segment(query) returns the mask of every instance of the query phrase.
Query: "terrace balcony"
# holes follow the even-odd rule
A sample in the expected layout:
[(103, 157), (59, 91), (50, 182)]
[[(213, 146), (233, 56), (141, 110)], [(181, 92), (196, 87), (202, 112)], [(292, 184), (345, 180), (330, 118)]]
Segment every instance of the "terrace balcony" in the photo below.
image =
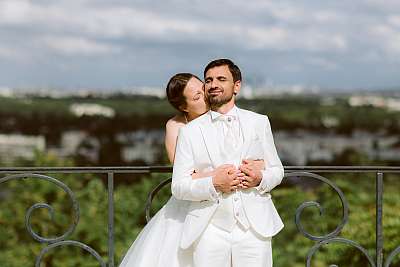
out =
[[(25, 228), (32, 241), (41, 243), (41, 248), (35, 257), (31, 259), (34, 266), (55, 266), (48, 260), (44, 263), (46, 256), (61, 247), (78, 249), (90, 254), (93, 258), (93, 266), (111, 267), (118, 266), (119, 261), (115, 255), (115, 228), (115, 208), (119, 203), (115, 201), (115, 184), (121, 176), (155, 174), (163, 174), (167, 178), (149, 191), (146, 203), (142, 203), (142, 207), (145, 211), (145, 217), (148, 222), (151, 218), (152, 202), (162, 189), (168, 188), (171, 181), (172, 168), (167, 166), (141, 166), (137, 167), (40, 167), (0, 168), (0, 200), (14, 202), (13, 190), (7, 191), (6, 184), (11, 183), (26, 183), (33, 180), (39, 180), (64, 192), (68, 200), (64, 206), (71, 214), (68, 229), (61, 233), (49, 237), (37, 230), (37, 211), (43, 209), (50, 213), (53, 221), (56, 210), (52, 205), (44, 202), (36, 203), (27, 208), (25, 215)], [(368, 266), (377, 267), (400, 266), (394, 260), (400, 256), (400, 244), (396, 244), (395, 248), (384, 253), (385, 243), (383, 227), (384, 223), (383, 219), (385, 211), (384, 206), (384, 186), (391, 186), (384, 180), (389, 176), (396, 179), (400, 179), (400, 167), (374, 166), (285, 166), (285, 178), (282, 184), (272, 192), (278, 212), (286, 208), (280, 205), (279, 196), (275, 197), (275, 192), (279, 192), (280, 188), (294, 188), (307, 199), (309, 190), (323, 186), (337, 197), (337, 223), (331, 230), (328, 226), (323, 233), (316, 234), (310, 225), (324, 224), (324, 213), (329, 207), (325, 208), (324, 203), (320, 203), (318, 199), (309, 199), (298, 204), (290, 219), (295, 224), (297, 233), (311, 244), (304, 258), (304, 266), (314, 266), (315, 255), (322, 251), (329, 253), (328, 244), (335, 244), (352, 247)], [(80, 223), (80, 203), (77, 198), (76, 193), (63, 180), (55, 177), (65, 174), (89, 174), (104, 178), (107, 198), (107, 254), (100, 253), (93, 247), (85, 243), (86, 236), (81, 241), (70, 238)], [(375, 247), (362, 247), (360, 240), (352, 240), (342, 236), (343, 229), (348, 226), (350, 213), (354, 211), (348, 200), (352, 193), (347, 188), (345, 192), (338, 183), (338, 179), (329, 179), (330, 174), (340, 175), (342, 179), (354, 179), (354, 185), (357, 185), (357, 179), (368, 179), (375, 189), (364, 194), (374, 197), (375, 221), (375, 229), (368, 229), (375, 233)], [(7, 218), (0, 218), (0, 228), (5, 227)], [(353, 225), (354, 231), (361, 231), (366, 230)], [(307, 215), (311, 213), (320, 213), (317, 217)], [(24, 250), (25, 246), (19, 246), (17, 250)], [(284, 249), (274, 245), (274, 250)], [(395, 232), (400, 236), (400, 228)], [(1, 234), (8, 229), (0, 229)], [(400, 192), (400, 188), (394, 188)], [(36, 223), (32, 223), (35, 217)], [(397, 204), (400, 209), (400, 203)], [(285, 224), (289, 222), (284, 220)]]

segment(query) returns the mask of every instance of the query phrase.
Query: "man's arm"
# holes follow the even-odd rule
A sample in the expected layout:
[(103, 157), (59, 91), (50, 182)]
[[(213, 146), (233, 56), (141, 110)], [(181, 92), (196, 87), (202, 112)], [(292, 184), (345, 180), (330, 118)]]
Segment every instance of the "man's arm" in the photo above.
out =
[(218, 194), (213, 185), (212, 177), (210, 176), (196, 179), (192, 179), (191, 175), (194, 169), (194, 151), (187, 137), (187, 133), (185, 127), (182, 127), (179, 132), (177, 143), (173, 168), (173, 172), (171, 190), (174, 197), (183, 200), (197, 201), (208, 200), (217, 200)]
[(263, 148), (264, 154), (264, 161), (266, 165), (266, 169), (261, 171), (262, 175), (262, 179), (260, 183), (256, 188), (262, 193), (268, 192), (280, 184), (283, 178), (284, 174), (284, 169), (282, 164), (277, 153), (273, 138), (271, 127), (269, 120), (267, 116), (265, 116), (264, 124), (264, 131), (262, 137)]

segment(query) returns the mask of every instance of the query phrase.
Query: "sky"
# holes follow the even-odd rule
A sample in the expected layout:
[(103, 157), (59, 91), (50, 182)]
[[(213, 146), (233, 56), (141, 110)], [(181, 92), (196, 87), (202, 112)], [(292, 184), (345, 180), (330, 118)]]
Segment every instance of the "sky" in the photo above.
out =
[(373, 89), (400, 88), (400, 0), (298, 0), (294, 1), (278, 0), (112, 0), (0, 0), (0, 87), (25, 88), (92, 89), (106, 90), (139, 87), (164, 87), (171, 76), (178, 72), (191, 72), (202, 77), (203, 69), (209, 61), (218, 58), (230, 58), (241, 68), (245, 83), (258, 87), (275, 85), (315, 87), (334, 89)]

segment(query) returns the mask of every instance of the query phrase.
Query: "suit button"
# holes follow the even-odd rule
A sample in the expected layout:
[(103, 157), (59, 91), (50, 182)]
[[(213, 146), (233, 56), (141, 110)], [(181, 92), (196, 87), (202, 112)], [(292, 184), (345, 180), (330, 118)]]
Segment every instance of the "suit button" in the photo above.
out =
[(234, 201), (238, 201), (238, 197), (234, 197)]
[(239, 216), (239, 212), (236, 212), (236, 216)]

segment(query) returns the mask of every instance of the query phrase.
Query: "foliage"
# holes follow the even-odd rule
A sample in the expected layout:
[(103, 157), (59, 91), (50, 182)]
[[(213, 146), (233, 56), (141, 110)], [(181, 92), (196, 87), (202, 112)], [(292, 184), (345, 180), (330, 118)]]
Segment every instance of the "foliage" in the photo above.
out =
[[(46, 237), (63, 234), (71, 223), (72, 212), (70, 200), (62, 190), (51, 183), (28, 178), (24, 180), (12, 181), (0, 184), (0, 258), (0, 266), (7, 267), (33, 266), (34, 259), (45, 246), (33, 240), (26, 230), (24, 223), (25, 212), (33, 203), (46, 202), (55, 208), (55, 221), (51, 221), (46, 210), (35, 211), (32, 218), (33, 230)], [(274, 202), (285, 224), (285, 228), (273, 239), (274, 266), (293, 267), (305, 266), (305, 261), (308, 251), (315, 243), (309, 240), (299, 233), (294, 223), (294, 215), (298, 206), (305, 201), (318, 201), (325, 211), (321, 217), (315, 207), (307, 208), (302, 215), (302, 222), (306, 230), (315, 235), (325, 235), (335, 229), (341, 220), (341, 205), (335, 190), (324, 184), (310, 183), (310, 178), (301, 178), (300, 183), (289, 180), (273, 192)], [(80, 221), (74, 233), (67, 239), (81, 241), (94, 249), (107, 261), (108, 250), (107, 221), (108, 215), (107, 190), (104, 175), (57, 174), (52, 176), (67, 184), (75, 194), (80, 206)], [(349, 174), (323, 175), (336, 183), (343, 192), (349, 203), (349, 219), (340, 236), (355, 241), (367, 249), (372, 258), (375, 258), (375, 185), (373, 175)], [(117, 266), (137, 235), (145, 224), (144, 207), (148, 192), (162, 180), (168, 178), (170, 174), (154, 174), (149, 176), (144, 176), (137, 182), (128, 184), (120, 183), (114, 188), (115, 210), (115, 235), (114, 239), (115, 249), (115, 265)], [(400, 199), (398, 191), (400, 187), (399, 175), (386, 175), (385, 180), (384, 207), (384, 253), (385, 257), (400, 244), (400, 221), (398, 214)], [(364, 256), (354, 248), (346, 245), (329, 244), (318, 251), (312, 259), (312, 266), (319, 267), (335, 264), (339, 266), (369, 266)], [(76, 266), (100, 266), (93, 257), (79, 248), (65, 247), (56, 249), (46, 254), (42, 266), (55, 266), (59, 267)], [(33, 166), (72, 166), (71, 162), (60, 161), (50, 155), (38, 154)], [(153, 213), (163, 205), (169, 197), (170, 192), (167, 185), (154, 200)], [(398, 256), (390, 267), (400, 266), (400, 257)], [(118, 175), (114, 178), (118, 180)]]
[[(15, 180), (0, 184), (0, 243), (2, 248), (0, 252), (0, 266), (7, 267), (34, 266), (35, 258), (46, 245), (35, 241), (27, 232), (24, 220), (27, 209), (36, 203), (47, 203), (53, 207), (55, 211), (54, 221), (51, 220), (47, 210), (42, 209), (34, 212), (32, 218), (32, 227), (40, 236), (49, 237), (59, 236), (66, 232), (68, 228), (72, 223), (72, 215), (71, 200), (62, 189), (47, 181), (39, 181), (33, 178), (29, 178), (22, 180)], [(95, 250), (107, 261), (108, 249), (108, 205), (107, 190), (104, 175), (74, 174), (48, 174), (67, 185), (74, 193), (80, 208), (80, 217), (79, 222), (74, 232), (67, 240), (76, 240), (84, 243)], [(160, 175), (145, 176), (137, 183), (126, 185), (122, 184), (114, 189), (115, 211), (115, 259), (120, 260), (140, 230), (145, 225), (144, 214), (144, 206), (149, 190), (169, 175)], [(46, 254), (41, 266), (55, 266), (59, 267), (76, 266), (100, 266), (90, 254), (79, 248), (67, 246), (52, 250)], [(50, 155), (38, 154), (33, 166), (71, 166), (71, 162), (60, 161)], [(155, 208), (160, 208), (161, 202), (165, 201), (169, 193), (163, 190), (160, 196), (156, 198)], [(119, 179), (117, 174), (115, 180)]]
[[(309, 240), (299, 233), (294, 222), (294, 215), (298, 206), (305, 201), (317, 201), (323, 207), (324, 213), (320, 216), (318, 208), (310, 207), (304, 211), (301, 221), (308, 232), (314, 235), (321, 236), (326, 235), (334, 230), (339, 224), (342, 217), (341, 203), (337, 194), (333, 189), (325, 185), (321, 185), (311, 190), (304, 191), (297, 187), (288, 187), (284, 186), (274, 192), (274, 202), (285, 223), (285, 229), (273, 239), (274, 251), (274, 259), (277, 266), (305, 266), (305, 260), (310, 248), (316, 243)], [(367, 249), (371, 258), (375, 260), (375, 219), (375, 184), (373, 175), (359, 175), (355, 174), (347, 175), (334, 174), (329, 176), (324, 175), (337, 184), (344, 194), (349, 204), (349, 219), (339, 236), (356, 242)], [(386, 175), (385, 180), (383, 228), (384, 234), (384, 256), (387, 257), (400, 243), (400, 218), (395, 215), (399, 208), (399, 197), (400, 179), (399, 175)], [(340, 266), (370, 266), (366, 258), (355, 248), (348, 245), (332, 243), (322, 247), (313, 257), (311, 266), (321, 267), (333, 264)], [(400, 266), (400, 257), (396, 257), (391, 266)], [(310, 178), (303, 178), (302, 184)]]

